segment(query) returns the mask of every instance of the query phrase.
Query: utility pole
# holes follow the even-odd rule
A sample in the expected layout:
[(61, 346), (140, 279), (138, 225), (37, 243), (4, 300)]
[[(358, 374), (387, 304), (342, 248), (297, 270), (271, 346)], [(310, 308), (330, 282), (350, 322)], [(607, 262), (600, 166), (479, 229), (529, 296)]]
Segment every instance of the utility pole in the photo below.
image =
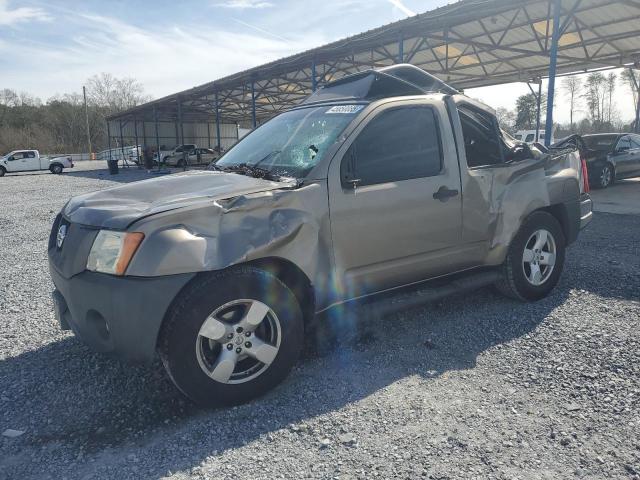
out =
[(86, 89), (84, 85), (83, 87), (83, 92), (85, 112), (85, 118), (86, 128), (87, 140), (88, 148), (89, 160), (91, 160), (92, 148), (90, 135), (89, 120), (87, 100), (86, 93)]

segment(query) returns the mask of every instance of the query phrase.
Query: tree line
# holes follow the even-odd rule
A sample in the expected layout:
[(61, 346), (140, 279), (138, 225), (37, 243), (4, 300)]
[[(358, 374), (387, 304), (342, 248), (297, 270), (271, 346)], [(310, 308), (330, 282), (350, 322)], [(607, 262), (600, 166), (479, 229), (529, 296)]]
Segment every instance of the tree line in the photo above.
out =
[[(582, 134), (591, 133), (633, 131), (635, 121), (629, 122), (622, 119), (614, 100), (614, 95), (619, 87), (631, 93), (634, 107), (638, 105), (638, 85), (640, 85), (640, 72), (630, 69), (622, 71), (620, 75), (613, 72), (607, 74), (600, 72), (589, 73), (584, 80), (577, 76), (565, 77), (560, 84), (560, 90), (567, 100), (570, 116), (569, 124), (556, 124), (556, 139), (574, 133)], [(531, 130), (536, 128), (537, 114), (537, 94), (530, 93), (517, 98), (515, 109), (499, 108), (497, 112), (500, 125), (506, 130), (513, 133), (519, 130)], [(541, 127), (543, 130), (546, 117), (546, 92), (543, 91), (541, 97)], [(579, 121), (574, 121), (579, 112), (587, 114)]]
[(106, 117), (150, 100), (143, 87), (137, 80), (130, 78), (117, 78), (107, 73), (102, 73), (89, 78), (86, 82), (87, 106), (88, 116), (85, 112), (83, 93), (70, 93), (54, 96), (44, 101), (25, 92), (20, 92), (10, 89), (0, 89), (0, 155), (16, 149), (33, 148), (47, 154), (84, 152), (88, 150), (86, 120), (87, 115), (93, 152), (107, 148)]

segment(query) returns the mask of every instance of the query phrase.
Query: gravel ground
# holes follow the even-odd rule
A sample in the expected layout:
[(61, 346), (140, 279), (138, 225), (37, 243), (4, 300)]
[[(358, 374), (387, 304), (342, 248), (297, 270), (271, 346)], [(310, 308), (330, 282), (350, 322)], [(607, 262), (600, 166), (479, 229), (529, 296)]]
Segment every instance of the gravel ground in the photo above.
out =
[(0, 426), (0, 479), (51, 478), (169, 478), (173, 479), (228, 478), (525, 478), (548, 479), (583, 478), (640, 478), (640, 217), (600, 213), (569, 252), (561, 283), (550, 297), (534, 304), (522, 304), (501, 297), (489, 289), (378, 318), (370, 305), (328, 315), (340, 338), (334, 347), (309, 352), (281, 387), (255, 402), (231, 409), (199, 410), (181, 397), (165, 377), (160, 365), (133, 367), (89, 351), (72, 336), (59, 330), (53, 316), (45, 246), (53, 218), (70, 196), (147, 176), (135, 169), (114, 177), (83, 164), (76, 171), (59, 176), (46, 174), (10, 175), (0, 180)]

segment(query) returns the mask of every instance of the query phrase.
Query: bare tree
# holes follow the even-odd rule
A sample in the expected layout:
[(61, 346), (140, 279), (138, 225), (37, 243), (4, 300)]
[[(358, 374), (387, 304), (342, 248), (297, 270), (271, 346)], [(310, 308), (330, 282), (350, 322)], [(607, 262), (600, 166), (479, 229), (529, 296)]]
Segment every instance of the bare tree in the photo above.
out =
[(506, 131), (512, 134), (515, 133), (516, 116), (516, 112), (503, 107), (499, 107), (496, 111), (497, 120), (501, 128)]
[(605, 110), (607, 94), (607, 79), (601, 72), (595, 72), (588, 75), (586, 81), (584, 97), (585, 99), (589, 117), (593, 126), (597, 131), (602, 128), (606, 117)]
[(617, 76), (613, 71), (606, 78), (606, 88), (608, 97), (607, 110), (607, 121), (610, 125), (612, 122), (612, 118), (616, 116), (615, 111), (615, 107), (613, 101), (613, 96), (617, 83)]
[(569, 76), (564, 79), (562, 83), (562, 87), (564, 88), (566, 94), (569, 98), (570, 110), (570, 130), (573, 131), (574, 121), (573, 123), (574, 112), (578, 109), (581, 92), (583, 87), (582, 82), (579, 77), (575, 76)]
[(132, 78), (127, 78), (119, 79), (108, 73), (102, 73), (87, 79), (87, 93), (90, 103), (96, 106), (108, 109), (109, 114), (118, 112), (135, 106), (147, 101), (151, 98), (144, 94), (144, 87), (136, 80)]
[[(78, 93), (60, 95), (50, 98), (44, 105), (40, 99), (27, 93), (6, 89), (0, 89), (0, 153), (19, 148), (35, 148), (47, 153), (68, 153), (81, 151), (86, 148), (86, 133), (85, 114), (82, 95)], [(105, 120), (106, 116), (131, 107), (148, 100), (140, 83), (131, 78), (119, 79), (109, 74), (101, 74), (93, 77), (87, 81), (90, 98), (88, 111), (91, 141), (98, 148), (105, 148), (107, 143)]]
[(634, 120), (634, 131), (640, 131), (640, 126), (635, 124), (638, 118), (638, 113), (640, 110), (640, 71), (629, 68), (630, 69), (623, 70), (621, 74), (622, 83), (628, 87), (631, 92), (633, 99), (636, 114)]

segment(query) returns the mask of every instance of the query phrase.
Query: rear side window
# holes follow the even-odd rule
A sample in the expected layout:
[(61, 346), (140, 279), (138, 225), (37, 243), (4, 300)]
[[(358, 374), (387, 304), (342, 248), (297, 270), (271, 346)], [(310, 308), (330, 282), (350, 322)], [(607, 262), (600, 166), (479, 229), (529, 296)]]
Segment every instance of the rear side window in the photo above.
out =
[[(469, 167), (473, 167), (493, 165), (503, 163), (501, 139), (498, 134), (497, 121), (493, 115), (476, 108), (463, 104), (458, 104), (458, 110), (462, 126), (467, 162)], [(528, 134), (526, 142), (530, 136)]]
[(27, 152), (27, 157), (30, 158), (35, 158), (35, 152), (31, 151), (29, 152)]
[(349, 149), (341, 164), (341, 175), (344, 181), (359, 179), (359, 185), (368, 185), (434, 176), (439, 174), (442, 168), (442, 151), (439, 126), (435, 112), (432, 108), (423, 106), (397, 108), (385, 111), (372, 120), (363, 130)]
[(619, 150), (624, 148), (625, 149), (631, 149), (631, 145), (629, 136), (623, 136), (619, 141), (616, 148)]
[(636, 135), (633, 135), (630, 137), (631, 141), (631, 147), (634, 149), (640, 148), (640, 136)]
[(528, 134), (525, 140), (525, 142), (529, 143), (532, 142), (533, 142), (534, 138), (534, 134)]

